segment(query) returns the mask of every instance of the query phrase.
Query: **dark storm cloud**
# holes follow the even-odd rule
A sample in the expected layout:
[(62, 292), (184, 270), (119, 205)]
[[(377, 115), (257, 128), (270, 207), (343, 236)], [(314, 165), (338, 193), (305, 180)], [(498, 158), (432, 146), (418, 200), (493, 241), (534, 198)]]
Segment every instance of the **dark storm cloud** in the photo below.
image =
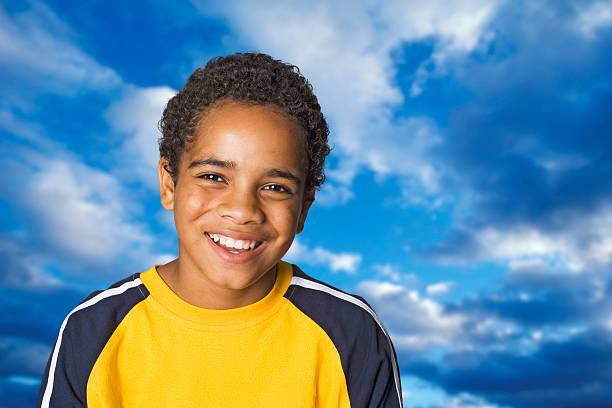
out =
[[(486, 52), (478, 52), (457, 64), (449, 73), (459, 86), (456, 92), (460, 101), (451, 97), (436, 99), (422, 98), (435, 118), (442, 111), (447, 113), (445, 142), (438, 149), (438, 162), (446, 175), (446, 187), (449, 191), (462, 190), (470, 197), (471, 211), (459, 220), (464, 229), (455, 231), (443, 245), (426, 249), (425, 254), (439, 256), (474, 255), (474, 237), (472, 231), (483, 226), (495, 225), (501, 228), (519, 223), (534, 225), (548, 232), (565, 231), (567, 220), (591, 213), (612, 200), (612, 52), (612, 29), (610, 25), (596, 29), (591, 36), (584, 35), (579, 28), (576, 15), (594, 2), (506, 2), (491, 25), (494, 38)], [(435, 78), (427, 89), (436, 89)], [(580, 238), (588, 241), (589, 235)]]
[(589, 305), (575, 298), (568, 299), (558, 292), (545, 294), (527, 301), (521, 299), (517, 296), (506, 295), (501, 299), (496, 297), (488, 296), (462, 301), (459, 306), (450, 306), (446, 308), (447, 312), (454, 313), (460, 311), (473, 315), (493, 316), (519, 324), (525, 327), (538, 327), (545, 324), (567, 324), (581, 322), (586, 317), (591, 317), (595, 305)]
[(85, 296), (82, 292), (67, 288), (62, 289), (40, 288), (27, 289), (2, 285), (0, 289), (0, 357), (0, 407), (19, 407), (34, 406), (39, 381), (65, 315)]
[(48, 289), (40, 290), (28, 290), (24, 289), (0, 287), (0, 309), (4, 311), (0, 315), (0, 336), (15, 336), (38, 341), (51, 345), (55, 340), (64, 317), (84, 298), (86, 294), (70, 289), (52, 291)]
[(612, 282), (609, 277), (590, 274), (574, 275), (549, 271), (545, 277), (528, 271), (522, 272), (513, 271), (506, 276), (503, 287), (497, 293), (476, 295), (446, 306), (445, 311), (449, 313), (460, 313), (468, 315), (475, 321), (488, 317), (506, 320), (527, 328), (539, 327), (543, 325), (586, 324), (604, 319), (612, 309), (611, 295), (612, 291)]
[[(56, 291), (46, 290), (30, 290), (2, 287), (0, 291), (0, 345), (0, 401), (18, 401), (31, 399), (33, 390), (38, 387), (14, 383), (8, 380), (14, 377), (26, 377), (32, 381), (37, 381), (41, 377), (51, 349), (58, 334), (62, 321), (69, 311), (83, 298), (84, 294), (74, 290), (67, 289)], [(16, 392), (10, 399), (4, 399), (6, 394), (11, 387), (15, 388)], [(16, 402), (14, 406), (32, 406), (28, 404), (21, 405)]]
[(482, 353), (477, 351), (449, 354), (439, 363), (434, 364), (425, 360), (416, 359), (402, 366), (402, 373), (414, 375), (438, 385), (450, 393), (467, 392), (498, 404), (519, 408), (585, 408), (609, 407), (612, 399), (612, 337), (608, 331), (590, 330), (567, 341), (543, 343), (537, 352), (529, 355), (521, 355), (520, 350)]
[[(84, 293), (68, 287), (38, 287), (22, 288), (5, 283), (14, 281), (14, 277), (9, 279), (5, 279), (4, 286), (0, 287), (0, 358), (0, 407), (19, 407), (34, 406), (39, 381), (62, 322), (67, 313), (85, 297)], [(19, 262), (8, 262), (16, 268), (4, 272), (17, 274)]]
[(0, 377), (18, 376), (22, 377), (37, 378), (41, 376), (43, 372), (51, 350), (51, 346), (18, 338), (6, 337), (0, 336)]
[[(612, 308), (612, 279), (609, 273), (590, 273), (574, 274), (556, 271), (542, 265), (533, 265), (514, 269), (506, 275), (499, 290), (493, 293), (477, 295), (445, 306), (445, 313), (464, 315), (462, 342), (471, 346), (467, 351), (449, 351), (439, 360), (427, 360), (416, 354), (401, 353), (400, 361), (405, 363), (402, 368), (403, 375), (415, 375), (440, 387), (451, 395), (466, 392), (502, 406), (517, 408), (548, 408), (609, 407), (612, 400), (612, 332), (604, 326), (610, 319)], [(507, 323), (512, 323), (512, 331), (501, 336), (495, 335), (498, 327), (502, 332)], [(495, 321), (490, 330), (479, 330), (480, 322)], [(542, 334), (541, 340), (534, 340), (530, 335), (536, 331)], [(571, 327), (583, 327), (584, 331), (572, 334)]]
[(0, 336), (13, 336), (49, 344), (53, 343), (63, 319), (71, 309), (75, 307), (87, 294), (55, 279), (43, 267), (41, 258), (25, 250), (14, 242), (10, 243), (5, 237), (0, 237), (0, 256), (3, 260), (4, 266), (0, 272), (0, 308), (3, 312), (0, 316)]
[(12, 408), (35, 407), (36, 399), (38, 388), (38, 384), (24, 384), (12, 381), (5, 378), (0, 378), (0, 406), (3, 408)]
[(85, 293), (63, 284), (54, 283), (47, 278), (40, 278), (46, 274), (36, 263), (37, 259), (20, 250), (16, 245), (8, 245), (3, 240), (0, 250), (5, 265), (0, 276), (0, 351), (0, 407), (17, 407), (32, 406), (38, 387), (36, 383), (42, 375), (46, 363), (64, 317), (85, 297)]

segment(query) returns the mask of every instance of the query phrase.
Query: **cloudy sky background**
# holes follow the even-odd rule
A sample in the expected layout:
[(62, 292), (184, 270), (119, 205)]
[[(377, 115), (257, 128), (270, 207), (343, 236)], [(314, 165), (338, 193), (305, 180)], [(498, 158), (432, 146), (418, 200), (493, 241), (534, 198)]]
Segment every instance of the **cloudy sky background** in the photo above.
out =
[(330, 124), (333, 152), (327, 163), (328, 181), (319, 193), (305, 228), (286, 257), (314, 276), (367, 298), (385, 322), (398, 352), (406, 406), (423, 408), (600, 407), (612, 406), (612, 52), (612, 1), (359, 1), (309, 2), (237, 1), (151, 2), (65, 1), (38, 2), (3, 0), (0, 6), (0, 162), (3, 176), (0, 185), (0, 252), (4, 261), (0, 276), (0, 407), (32, 407), (42, 372), (63, 317), (88, 293), (175, 256), (177, 245), (172, 218), (159, 204), (155, 167), (158, 158), (156, 125), (165, 102), (180, 88), (192, 71), (212, 57), (239, 51), (262, 51), (299, 66), (311, 81)]

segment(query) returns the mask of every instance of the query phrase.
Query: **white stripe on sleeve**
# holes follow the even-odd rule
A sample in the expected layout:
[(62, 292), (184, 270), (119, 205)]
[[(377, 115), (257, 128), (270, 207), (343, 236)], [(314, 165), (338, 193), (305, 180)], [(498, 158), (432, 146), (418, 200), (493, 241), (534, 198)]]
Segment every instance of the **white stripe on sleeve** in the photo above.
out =
[(83, 303), (79, 305), (68, 314), (64, 320), (61, 326), (55, 347), (54, 347), (51, 359), (47, 382), (41, 405), (42, 408), (48, 408), (50, 403), (51, 393), (52, 395), (55, 372), (59, 351), (61, 346), (63, 333), (69, 319), (74, 313), (91, 306), (106, 298), (123, 293), (129, 289), (143, 284), (139, 277), (133, 281), (127, 282), (118, 287), (109, 289), (102, 292)]
[(367, 311), (374, 319), (385, 335), (389, 344), (391, 354), (392, 354), (391, 362), (395, 381), (395, 386), (401, 408), (403, 405), (400, 393), (400, 387), (399, 372), (396, 360), (393, 355), (393, 346), (390, 337), (376, 313), (366, 304), (360, 300), (352, 296), (319, 283), (299, 277), (294, 276), (292, 279), (291, 284), (315, 290), (322, 291), (354, 304)]

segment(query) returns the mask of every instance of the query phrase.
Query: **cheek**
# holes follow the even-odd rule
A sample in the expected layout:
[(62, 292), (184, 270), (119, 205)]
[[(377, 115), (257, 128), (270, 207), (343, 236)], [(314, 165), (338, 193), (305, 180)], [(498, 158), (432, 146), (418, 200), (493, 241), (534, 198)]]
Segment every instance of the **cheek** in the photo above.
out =
[(187, 214), (193, 215), (197, 214), (202, 206), (202, 200), (198, 197), (194, 195), (190, 195), (185, 199), (184, 204), (184, 209)]
[(200, 216), (207, 211), (207, 208), (210, 207), (211, 200), (207, 199), (206, 195), (199, 191), (184, 191), (182, 193), (179, 208), (178, 208), (181, 213), (181, 218), (186, 219), (192, 220)]
[(268, 215), (271, 220), (275, 224), (278, 231), (284, 233), (291, 234), (295, 233), (298, 221), (299, 215), (299, 205), (293, 205), (289, 206), (282, 206), (273, 210), (268, 212)]

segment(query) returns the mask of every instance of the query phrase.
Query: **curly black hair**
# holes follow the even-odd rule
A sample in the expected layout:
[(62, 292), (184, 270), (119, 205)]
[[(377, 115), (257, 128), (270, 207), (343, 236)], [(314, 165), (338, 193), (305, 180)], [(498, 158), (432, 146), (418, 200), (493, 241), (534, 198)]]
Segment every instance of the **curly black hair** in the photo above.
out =
[(162, 136), (159, 140), (160, 157), (168, 159), (168, 170), (176, 183), (180, 159), (187, 145), (192, 142), (195, 131), (203, 115), (216, 104), (226, 100), (231, 100), (252, 104), (274, 104), (287, 116), (297, 121), (305, 133), (308, 163), (305, 191), (317, 190), (326, 178), (323, 169), (325, 158), (330, 152), (328, 141), (329, 129), (317, 99), (309, 82), (300, 72), (298, 67), (274, 59), (268, 55), (260, 53), (239, 53), (221, 57), (217, 57), (208, 61), (204, 69), (199, 68), (194, 71), (181, 91), (169, 100), (159, 123)]

